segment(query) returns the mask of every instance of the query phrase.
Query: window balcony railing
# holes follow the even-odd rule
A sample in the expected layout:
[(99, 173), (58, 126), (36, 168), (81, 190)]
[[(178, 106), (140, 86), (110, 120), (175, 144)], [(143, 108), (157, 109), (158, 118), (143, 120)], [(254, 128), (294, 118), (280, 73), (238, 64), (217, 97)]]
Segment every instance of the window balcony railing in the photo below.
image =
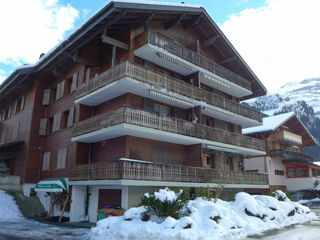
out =
[(245, 173), (228, 171), (220, 171), (216, 169), (210, 169), (197, 167), (185, 166), (171, 165), (156, 163), (146, 163), (127, 161), (117, 161), (115, 162), (100, 163), (84, 165), (79, 165), (71, 170), (69, 179), (72, 181), (89, 180), (118, 180), (122, 179), (133, 180), (156, 181), (177, 182), (204, 183), (231, 184), (245, 184), (264, 185), (268, 185), (268, 174), (263, 174), (251, 172), (243, 172)]
[(270, 150), (270, 155), (274, 157), (281, 157), (290, 160), (301, 160), (311, 162), (313, 161), (313, 157), (309, 155), (302, 153), (291, 151), (283, 149), (284, 150), (280, 149), (281, 150)]
[(76, 92), (76, 98), (78, 99), (107, 85), (117, 81), (125, 77), (131, 78), (159, 89), (165, 89), (183, 96), (194, 99), (200, 102), (204, 102), (208, 104), (228, 111), (235, 114), (260, 122), (262, 122), (262, 114), (255, 110), (223, 97), (206, 90), (202, 89), (178, 79), (156, 71), (151, 70), (137, 64), (129, 62), (125, 62), (118, 65), (114, 68), (108, 70), (102, 73), (90, 81), (82, 85)]
[(163, 131), (196, 138), (209, 140), (251, 149), (265, 151), (265, 146), (264, 141), (256, 138), (246, 136), (239, 134), (202, 125), (194, 123), (184, 120), (170, 117), (162, 116), (137, 109), (135, 109), (124, 106), (116, 110), (94, 116), (78, 123), (74, 125), (73, 137), (75, 137), (99, 130), (105, 128), (125, 123)]
[(251, 91), (251, 82), (239, 75), (219, 65), (208, 58), (189, 49), (185, 47), (165, 36), (161, 34), (151, 30), (145, 32), (138, 36), (135, 41), (135, 47), (138, 48), (146, 44), (151, 44), (165, 50), (174, 55), (197, 66), (202, 68), (216, 75), (229, 81), (246, 89)]

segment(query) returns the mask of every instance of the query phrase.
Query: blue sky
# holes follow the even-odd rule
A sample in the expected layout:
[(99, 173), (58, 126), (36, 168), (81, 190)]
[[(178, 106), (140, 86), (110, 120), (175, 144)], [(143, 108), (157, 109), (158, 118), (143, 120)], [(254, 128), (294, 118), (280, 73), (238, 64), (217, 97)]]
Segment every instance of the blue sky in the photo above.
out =
[[(185, 4), (192, 4), (203, 5), (244, 59), (264, 84), (270, 92), (276, 90), (281, 86), (292, 81), (300, 81), (307, 78), (320, 77), (320, 69), (318, 65), (320, 53), (319, 43), (320, 39), (320, 34), (318, 30), (320, 2), (319, 0), (206, 0), (199, 1), (192, 0), (185, 0)], [(35, 63), (42, 52), (46, 53), (70, 34), (70, 33), (109, 1), (103, 0), (35, 0), (29, 1), (11, 0), (9, 1), (0, 1), (0, 83), (18, 66), (27, 63)], [(165, 2), (175, 2), (171, 0), (161, 0)]]

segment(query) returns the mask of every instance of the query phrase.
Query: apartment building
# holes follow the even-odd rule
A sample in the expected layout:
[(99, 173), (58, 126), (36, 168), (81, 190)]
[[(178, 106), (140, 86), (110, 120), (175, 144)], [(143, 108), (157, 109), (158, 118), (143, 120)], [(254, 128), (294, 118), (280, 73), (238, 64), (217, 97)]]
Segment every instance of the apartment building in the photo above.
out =
[[(265, 88), (208, 14), (204, 8), (185, 4), (153, 4), (115, 1), (109, 3), (53, 50), (42, 56), (36, 64), (23, 66), (10, 75), (0, 87), (1, 137), (1, 160), (8, 168), (7, 174), (20, 175), (26, 196), (38, 181), (54, 178), (68, 178), (72, 200), (70, 211), (70, 221), (87, 219), (94, 223), (97, 219), (97, 209), (107, 204), (127, 208), (137, 205), (143, 193), (158, 187), (188, 187), (193, 191), (202, 186), (214, 188), (221, 184), (227, 189), (268, 189), (268, 179), (264, 173), (243, 172), (243, 160), (245, 156), (265, 155), (265, 144), (263, 140), (242, 135), (242, 129), (262, 125), (261, 113), (240, 104), (241, 100), (249, 99), (267, 94)], [(44, 204), (51, 202), (47, 199)]]
[(276, 189), (286, 190), (286, 189), (296, 195), (298, 190), (311, 189), (320, 183), (320, 167), (313, 163), (313, 157), (302, 152), (305, 146), (311, 146), (316, 144), (315, 140), (305, 126), (293, 112), (292, 112), (264, 118), (262, 126), (243, 129), (243, 133), (249, 136), (253, 136), (264, 140), (266, 145), (266, 155), (259, 156), (255, 156), (245, 159), (245, 170), (253, 171), (261, 173), (267, 173), (269, 178), (270, 190), (272, 191)]

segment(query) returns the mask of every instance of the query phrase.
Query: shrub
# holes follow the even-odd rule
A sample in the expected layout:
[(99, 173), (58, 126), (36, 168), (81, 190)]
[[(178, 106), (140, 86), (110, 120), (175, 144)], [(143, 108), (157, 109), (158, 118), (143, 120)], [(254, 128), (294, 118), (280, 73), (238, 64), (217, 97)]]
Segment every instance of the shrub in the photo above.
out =
[(208, 188), (203, 187), (202, 186), (197, 194), (197, 197), (201, 197), (205, 199), (205, 200), (209, 200), (213, 198), (214, 198), (214, 192)]
[(146, 194), (142, 197), (141, 201), (143, 206), (144, 205), (147, 209), (147, 214), (150, 215), (154, 215), (161, 218), (167, 217), (169, 216), (174, 218), (177, 219), (180, 217), (180, 210), (184, 207), (184, 203), (186, 202), (188, 198), (187, 197), (188, 193), (186, 191), (180, 190), (179, 193), (175, 193), (175, 192), (170, 190), (167, 188), (164, 189), (161, 189), (157, 192)]
[(293, 201), (293, 197), (291, 195), (287, 190), (284, 192), (283, 192), (280, 190), (276, 190), (272, 192), (272, 196), (276, 198), (280, 201)]

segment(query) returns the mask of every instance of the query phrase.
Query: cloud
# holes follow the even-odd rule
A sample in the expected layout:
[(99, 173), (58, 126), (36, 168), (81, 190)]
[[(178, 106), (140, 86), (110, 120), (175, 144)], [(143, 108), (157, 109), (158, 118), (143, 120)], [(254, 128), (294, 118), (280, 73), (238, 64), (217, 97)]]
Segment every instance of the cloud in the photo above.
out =
[(79, 17), (78, 11), (68, 4), (62, 4), (57, 0), (30, 0), (28, 1), (14, 0), (8, 1), (1, 1), (0, 6), (0, 63), (19, 65), (26, 63), (33, 63), (37, 61), (42, 52), (47, 52), (63, 39), (65, 33), (74, 27), (75, 20)]
[(268, 89), (268, 91), (275, 91), (281, 86), (292, 81), (299, 81), (307, 78), (318, 77), (320, 76), (319, 60), (320, 56), (320, 32), (317, 27), (320, 21), (320, 13), (319, 15), (320, 4), (320, 0), (267, 0), (265, 6), (255, 9), (247, 9), (238, 14), (231, 15), (230, 18), (221, 25), (223, 31), (248, 64)]
[(5, 71), (1, 69), (0, 70), (0, 84), (5, 80), (6, 76), (5, 75)]

